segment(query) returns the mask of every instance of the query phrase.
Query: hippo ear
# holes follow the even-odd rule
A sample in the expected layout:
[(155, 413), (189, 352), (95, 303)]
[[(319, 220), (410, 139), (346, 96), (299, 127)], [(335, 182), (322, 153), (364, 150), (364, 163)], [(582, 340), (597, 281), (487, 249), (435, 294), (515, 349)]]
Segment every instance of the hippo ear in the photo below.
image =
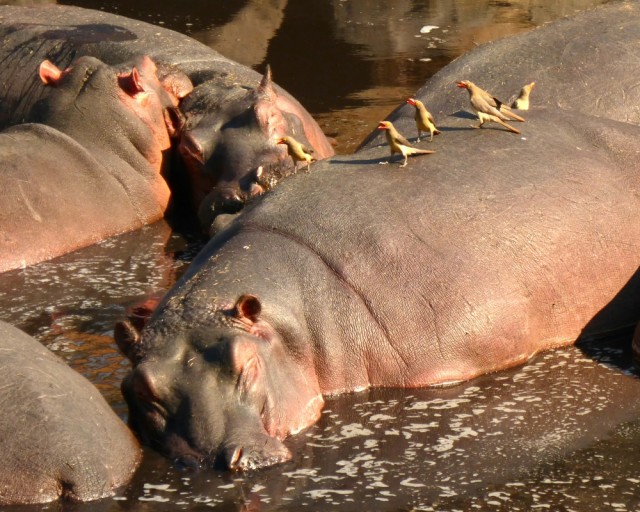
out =
[(133, 323), (128, 320), (117, 322), (114, 328), (114, 336), (116, 343), (122, 354), (130, 360), (134, 367), (139, 364), (143, 357), (143, 353), (140, 333), (137, 327), (133, 325)]
[(48, 60), (44, 60), (39, 67), (39, 76), (43, 83), (47, 85), (57, 86), (64, 73), (58, 67)]
[(267, 65), (265, 72), (259, 85), (256, 90), (259, 96), (264, 97), (271, 99), (274, 99), (276, 95), (275, 90), (273, 86), (271, 69), (269, 65)]
[(168, 133), (171, 138), (177, 138), (181, 133), (186, 123), (185, 117), (179, 108), (175, 107), (169, 107), (164, 110), (164, 118)]
[(134, 66), (131, 71), (127, 73), (123, 73), (118, 75), (118, 81), (121, 89), (131, 96), (134, 96), (139, 93), (144, 92), (144, 86), (142, 78), (138, 69)]
[(179, 100), (187, 96), (193, 89), (193, 85), (189, 77), (184, 73), (173, 66), (163, 65), (158, 65), (158, 77), (161, 84), (165, 90)]
[(241, 320), (252, 324), (258, 321), (262, 308), (260, 301), (256, 296), (248, 294), (244, 294), (239, 297), (234, 306), (234, 315)]

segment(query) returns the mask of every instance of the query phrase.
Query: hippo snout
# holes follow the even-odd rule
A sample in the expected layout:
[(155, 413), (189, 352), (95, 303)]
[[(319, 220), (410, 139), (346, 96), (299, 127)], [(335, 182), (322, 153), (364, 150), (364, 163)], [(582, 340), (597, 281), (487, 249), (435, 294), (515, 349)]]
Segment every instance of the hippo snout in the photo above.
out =
[(200, 204), (198, 212), (198, 218), (203, 229), (207, 231), (219, 215), (234, 215), (241, 211), (244, 207), (246, 200), (243, 195), (239, 190), (232, 188), (214, 188)]
[(243, 471), (260, 469), (287, 461), (291, 459), (291, 453), (287, 447), (281, 442), (274, 438), (266, 436), (262, 436), (249, 445), (234, 445), (226, 447), (223, 452), (224, 462), (229, 470), (238, 470)]

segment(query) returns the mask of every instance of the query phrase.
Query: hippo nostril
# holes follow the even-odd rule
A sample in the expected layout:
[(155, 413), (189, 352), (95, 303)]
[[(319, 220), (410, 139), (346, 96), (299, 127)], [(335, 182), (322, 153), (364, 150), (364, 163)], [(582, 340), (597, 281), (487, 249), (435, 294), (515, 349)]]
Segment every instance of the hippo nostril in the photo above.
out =
[(222, 209), (224, 213), (230, 213), (230, 214), (239, 212), (244, 206), (244, 202), (240, 196), (236, 194), (232, 194), (234, 195), (228, 196), (223, 198), (222, 205)]

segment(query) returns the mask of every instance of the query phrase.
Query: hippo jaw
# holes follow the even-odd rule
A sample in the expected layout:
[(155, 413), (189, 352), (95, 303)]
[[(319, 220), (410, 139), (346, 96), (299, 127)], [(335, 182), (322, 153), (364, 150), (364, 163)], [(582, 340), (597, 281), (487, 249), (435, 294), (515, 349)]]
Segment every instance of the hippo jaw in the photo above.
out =
[(156, 345), (169, 346), (172, 354), (169, 361), (129, 348), (126, 352), (134, 363), (134, 368), (121, 386), (130, 411), (130, 425), (144, 443), (152, 446), (184, 465), (201, 467), (221, 464), (232, 470), (250, 470), (263, 468), (289, 460), (292, 455), (282, 441), (290, 434), (296, 433), (317, 421), (324, 403), (315, 374), (308, 366), (302, 366), (287, 353), (281, 340), (268, 323), (260, 319), (261, 304), (254, 296), (242, 295), (233, 307), (223, 313), (227, 324), (193, 328), (188, 332), (162, 340), (147, 330), (134, 343), (148, 347)]

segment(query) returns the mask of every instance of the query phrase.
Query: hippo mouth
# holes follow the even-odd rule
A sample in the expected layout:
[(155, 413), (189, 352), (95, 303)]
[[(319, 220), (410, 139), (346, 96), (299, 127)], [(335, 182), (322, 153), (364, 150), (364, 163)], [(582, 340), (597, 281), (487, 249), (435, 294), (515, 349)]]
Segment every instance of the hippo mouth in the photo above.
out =
[(290, 451), (282, 442), (266, 433), (263, 428), (248, 428), (244, 424), (233, 429), (229, 439), (225, 439), (214, 449), (208, 450), (195, 448), (198, 443), (193, 442), (185, 433), (180, 432), (163, 416), (162, 427), (158, 420), (159, 408), (154, 404), (140, 404), (139, 409), (130, 415), (129, 425), (143, 444), (150, 446), (171, 460), (178, 468), (197, 470), (209, 468), (234, 471), (248, 471), (257, 470), (288, 461), (292, 457)]

